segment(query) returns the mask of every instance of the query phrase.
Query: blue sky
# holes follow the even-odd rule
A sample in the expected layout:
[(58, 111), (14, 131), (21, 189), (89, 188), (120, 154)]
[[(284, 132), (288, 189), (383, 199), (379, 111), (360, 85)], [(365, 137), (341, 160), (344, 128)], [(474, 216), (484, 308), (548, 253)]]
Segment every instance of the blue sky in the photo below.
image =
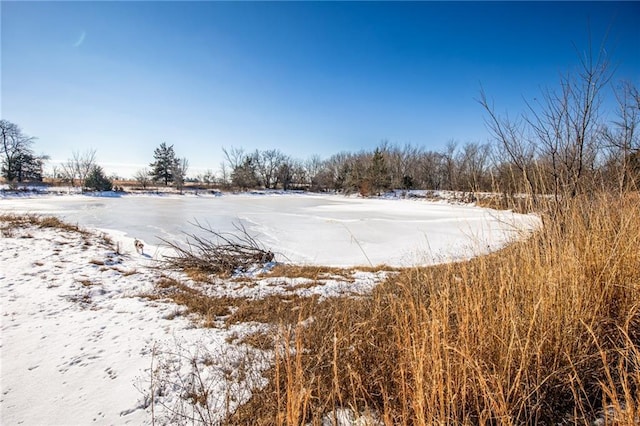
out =
[(515, 115), (523, 110), (523, 99), (534, 99), (543, 87), (556, 87), (560, 74), (578, 65), (577, 55), (587, 49), (589, 32), (597, 48), (607, 34), (606, 50), (616, 68), (616, 78), (640, 83), (640, 3), (442, 2), (384, 2), (240, 3), (202, 2), (1, 2), (1, 117), (21, 125), (25, 133), (38, 137), (34, 150), (51, 155), (53, 162), (68, 159), (74, 151), (97, 150), (97, 159), (108, 172), (127, 176), (151, 162), (154, 149), (162, 142), (173, 144), (177, 154), (190, 160), (192, 176), (208, 168), (217, 170), (222, 159), (222, 147), (242, 147), (247, 151), (276, 148), (296, 158), (372, 149), (383, 140), (402, 145), (407, 143), (435, 150), (442, 149), (448, 141), (485, 142), (491, 137), (485, 127), (483, 110), (476, 100), (482, 86), (499, 111)]

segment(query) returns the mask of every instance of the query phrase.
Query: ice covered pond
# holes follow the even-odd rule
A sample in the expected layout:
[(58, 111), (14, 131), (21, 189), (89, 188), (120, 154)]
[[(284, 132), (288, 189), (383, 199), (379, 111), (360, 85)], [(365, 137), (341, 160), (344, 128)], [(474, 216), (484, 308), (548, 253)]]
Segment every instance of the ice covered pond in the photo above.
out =
[(6, 197), (0, 200), (0, 213), (19, 212), (56, 215), (69, 222), (85, 227), (117, 231), (143, 240), (149, 245), (160, 245), (160, 239), (183, 242), (185, 233), (199, 233), (189, 222), (199, 221), (218, 231), (234, 231), (234, 224), (242, 224), (250, 235), (277, 254), (276, 260), (296, 263), (335, 266), (377, 265), (406, 266), (429, 264), (461, 259), (498, 249), (538, 223), (536, 217), (469, 206), (419, 200), (350, 198), (342, 196), (294, 194), (240, 195), (228, 194), (220, 196), (166, 195), (125, 195), (114, 197), (104, 197), (85, 195), (39, 196), (30, 198)]

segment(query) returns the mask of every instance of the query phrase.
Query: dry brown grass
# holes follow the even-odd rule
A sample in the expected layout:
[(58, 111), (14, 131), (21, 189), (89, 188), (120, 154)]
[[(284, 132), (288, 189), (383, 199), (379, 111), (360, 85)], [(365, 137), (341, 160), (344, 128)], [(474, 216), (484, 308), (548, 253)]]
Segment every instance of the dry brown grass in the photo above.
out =
[(0, 221), (4, 224), (3, 229), (20, 228), (28, 226), (36, 226), (42, 228), (54, 228), (72, 232), (76, 232), (84, 235), (88, 233), (86, 230), (83, 230), (76, 225), (72, 225), (52, 216), (42, 216), (31, 214), (0, 214)]
[(313, 280), (324, 279), (334, 276), (338, 276), (345, 279), (350, 279), (353, 272), (353, 268), (340, 268), (309, 265), (310, 266), (286, 264), (278, 264), (269, 271), (268, 275), (274, 277), (297, 278), (305, 278)]
[(235, 310), (226, 320), (227, 324), (251, 322), (257, 322), (269, 324), (285, 324), (289, 325), (297, 323), (300, 317), (305, 318), (308, 314), (318, 303), (319, 296), (309, 297), (303, 297), (296, 295), (272, 295), (258, 299), (242, 299), (241, 303), (237, 304)]
[(511, 210), (517, 213), (529, 213), (537, 210), (536, 208), (537, 200), (534, 200), (531, 196), (525, 195), (515, 195), (499, 194), (486, 195), (478, 198), (475, 202), (475, 206), (500, 210)]
[(307, 315), (311, 308), (318, 304), (319, 296), (303, 297), (296, 295), (273, 295), (262, 298), (252, 299), (243, 297), (211, 296), (206, 294), (195, 286), (191, 286), (172, 278), (164, 277), (156, 283), (154, 292), (150, 294), (143, 294), (139, 296), (154, 300), (167, 299), (187, 308), (179, 314), (193, 314), (197, 321), (202, 323), (206, 327), (212, 327), (216, 325), (216, 321), (222, 321), (227, 325), (239, 323), (256, 322), (268, 324), (296, 324), (302, 315)]
[(468, 424), (589, 424), (599, 415), (608, 424), (636, 424), (640, 419), (640, 201), (636, 194), (617, 197), (601, 195), (565, 202), (561, 216), (544, 216), (545, 227), (528, 239), (491, 255), (466, 262), (404, 271), (377, 288), (369, 298), (334, 300), (307, 306), (299, 318), (315, 318), (304, 326), (284, 327), (276, 347), (295, 348), (291, 351), (277, 351), (278, 360), (271, 374), (271, 385), (234, 414), (230, 421), (237, 424), (320, 424), (322, 415), (338, 407), (352, 407), (359, 411), (376, 410), (387, 425)]
[(202, 325), (206, 327), (213, 327), (218, 319), (225, 317), (231, 314), (231, 308), (240, 303), (240, 299), (236, 299), (227, 297), (212, 297), (208, 296), (198, 289), (191, 287), (172, 278), (164, 277), (156, 283), (155, 293), (142, 295), (141, 296), (154, 300), (163, 299), (168, 299), (187, 308), (187, 309), (180, 314), (192, 314), (196, 315), (198, 319), (202, 321)]
[(196, 282), (206, 283), (211, 282), (214, 277), (212, 274), (206, 272), (198, 268), (189, 268), (183, 271), (190, 279)]
[[(55, 229), (80, 235), (83, 239), (81, 249), (86, 250), (95, 243), (105, 248), (114, 249), (114, 244), (107, 234), (95, 234), (88, 230), (81, 228), (80, 226), (68, 223), (54, 216), (44, 216), (33, 214), (0, 214), (0, 235), (4, 237), (14, 237), (17, 229), (29, 227), (48, 228)], [(32, 238), (31, 234), (21, 235), (21, 238)], [(115, 252), (119, 254), (119, 248), (116, 244)], [(64, 245), (66, 243), (58, 242), (58, 244)]]
[(276, 342), (276, 338), (275, 334), (271, 332), (261, 331), (257, 331), (245, 335), (241, 337), (228, 340), (228, 343), (244, 344), (260, 350), (269, 350), (273, 348)]
[(355, 282), (354, 273), (361, 272), (399, 271), (402, 269), (386, 266), (388, 265), (381, 265), (373, 267), (361, 266), (354, 268), (345, 268), (308, 265), (278, 264), (268, 272), (268, 276), (290, 278), (304, 278), (316, 281), (330, 279), (338, 279), (347, 282)]
[(81, 279), (76, 281), (81, 284), (84, 287), (90, 287), (94, 285), (95, 285), (95, 283), (88, 279)]

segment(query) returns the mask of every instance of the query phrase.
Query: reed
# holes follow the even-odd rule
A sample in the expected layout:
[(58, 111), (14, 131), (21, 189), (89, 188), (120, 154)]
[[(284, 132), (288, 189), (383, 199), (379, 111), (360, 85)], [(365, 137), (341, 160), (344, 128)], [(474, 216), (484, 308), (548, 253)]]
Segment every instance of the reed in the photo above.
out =
[(268, 389), (236, 413), (230, 422), (240, 424), (254, 423), (258, 412), (259, 424), (322, 424), (322, 420), (337, 423), (334, 409), (350, 409), (361, 422), (410, 425), (455, 424), (639, 424), (640, 402), (640, 199), (636, 192), (617, 196), (602, 194), (565, 200), (561, 210), (549, 205), (541, 214), (544, 224), (535, 234), (498, 252), (468, 261), (403, 271), (375, 289), (371, 297), (336, 299), (309, 306), (304, 318), (314, 318), (279, 336), (277, 360)]

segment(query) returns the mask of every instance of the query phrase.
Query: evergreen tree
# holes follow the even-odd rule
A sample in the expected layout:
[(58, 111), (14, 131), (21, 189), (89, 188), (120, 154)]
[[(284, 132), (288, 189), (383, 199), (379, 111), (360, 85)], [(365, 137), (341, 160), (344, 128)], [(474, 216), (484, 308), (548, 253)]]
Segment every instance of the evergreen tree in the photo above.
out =
[(48, 157), (46, 156), (35, 156), (32, 152), (25, 151), (4, 160), (1, 169), (1, 174), (10, 182), (14, 180), (18, 182), (29, 181), (33, 181), (42, 182), (42, 173), (44, 162)]
[(112, 181), (106, 177), (102, 168), (98, 165), (94, 165), (91, 169), (85, 180), (84, 185), (87, 189), (91, 190), (102, 191), (110, 191), (113, 186)]
[(385, 158), (382, 152), (379, 148), (376, 148), (374, 152), (368, 175), (371, 186), (371, 190), (379, 195), (381, 191), (388, 190), (391, 185), (391, 179), (388, 168), (386, 164)]
[(44, 162), (48, 157), (46, 156), (36, 156), (31, 147), (35, 138), (25, 135), (22, 131), (19, 126), (7, 120), (0, 120), (0, 174), (9, 182), (15, 181), (19, 182), (26, 181), (42, 181), (42, 170)]
[(150, 174), (153, 180), (157, 182), (160, 181), (164, 182), (165, 186), (174, 181), (174, 176), (173, 172), (175, 165), (177, 162), (176, 156), (172, 145), (167, 147), (166, 143), (163, 142), (154, 152), (154, 157), (155, 161), (150, 164), (151, 170)]

